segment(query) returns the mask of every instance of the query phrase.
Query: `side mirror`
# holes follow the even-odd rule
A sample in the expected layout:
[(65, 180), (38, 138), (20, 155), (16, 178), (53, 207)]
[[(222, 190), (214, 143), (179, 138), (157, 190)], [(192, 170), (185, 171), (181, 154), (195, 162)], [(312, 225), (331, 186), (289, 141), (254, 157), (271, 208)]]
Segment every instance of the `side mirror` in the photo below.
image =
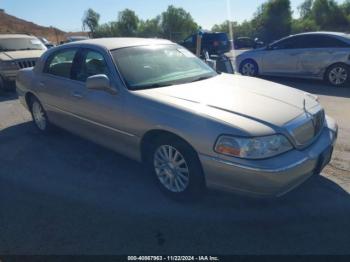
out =
[(106, 75), (102, 74), (98, 75), (95, 75), (88, 78), (87, 77), (86, 83), (86, 87), (91, 90), (98, 90), (107, 92), (114, 95), (117, 94), (117, 90), (113, 87), (112, 87), (110, 83), (110, 79)]

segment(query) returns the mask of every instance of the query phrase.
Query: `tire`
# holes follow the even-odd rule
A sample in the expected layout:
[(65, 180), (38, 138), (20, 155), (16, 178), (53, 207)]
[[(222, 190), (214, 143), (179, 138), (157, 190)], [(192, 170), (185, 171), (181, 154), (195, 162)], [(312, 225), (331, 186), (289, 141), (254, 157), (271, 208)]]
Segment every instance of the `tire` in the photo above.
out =
[(335, 64), (329, 67), (326, 72), (325, 76), (325, 80), (330, 84), (335, 87), (344, 87), (349, 84), (350, 76), (350, 71), (349, 66), (339, 63), (340, 64)]
[(51, 129), (51, 125), (48, 119), (46, 112), (43, 107), (39, 100), (35, 97), (33, 95), (30, 99), (30, 111), (32, 116), (33, 122), (37, 129), (41, 132), (46, 133), (50, 131)]
[(259, 75), (259, 69), (257, 64), (254, 60), (248, 59), (246, 60), (244, 60), (240, 65), (239, 71), (241, 75), (255, 77)]
[(174, 137), (162, 137), (158, 139), (148, 148), (146, 162), (147, 167), (151, 174), (154, 178), (160, 190), (168, 196), (176, 200), (182, 200), (199, 197), (205, 188), (204, 178), (202, 168), (196, 152), (186, 143)]

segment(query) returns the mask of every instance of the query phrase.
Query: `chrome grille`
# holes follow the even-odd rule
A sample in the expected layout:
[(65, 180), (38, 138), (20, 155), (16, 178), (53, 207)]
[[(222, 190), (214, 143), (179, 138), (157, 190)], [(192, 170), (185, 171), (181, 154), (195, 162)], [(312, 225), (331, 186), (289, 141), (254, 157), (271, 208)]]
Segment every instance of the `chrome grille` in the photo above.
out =
[(291, 134), (293, 137), (296, 145), (300, 147), (303, 147), (308, 145), (312, 143), (316, 137), (320, 134), (324, 125), (325, 115), (324, 111), (322, 110), (321, 110), (313, 114), (308, 112), (303, 115), (303, 119), (298, 123), (294, 123), (293, 127), (291, 130)]
[(34, 67), (36, 63), (36, 60), (34, 59), (27, 59), (29, 60), (25, 59), (27, 60), (17, 60), (16, 62), (19, 68), (21, 69), (25, 68)]

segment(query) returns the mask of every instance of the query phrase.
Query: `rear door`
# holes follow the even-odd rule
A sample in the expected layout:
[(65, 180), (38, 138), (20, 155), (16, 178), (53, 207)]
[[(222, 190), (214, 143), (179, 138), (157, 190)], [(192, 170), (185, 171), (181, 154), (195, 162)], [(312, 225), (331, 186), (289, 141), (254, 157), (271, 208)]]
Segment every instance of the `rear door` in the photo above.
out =
[(71, 114), (73, 110), (73, 106), (72, 104), (74, 101), (73, 97), (79, 88), (73, 80), (72, 82), (72, 75), (77, 64), (79, 49), (77, 48), (64, 48), (52, 54), (47, 60), (44, 67), (43, 72), (40, 77), (39, 83), (40, 97), (41, 101), (46, 109), (49, 119), (54, 123), (63, 127), (74, 125), (74, 121), (72, 122)]
[(349, 44), (346, 43), (334, 37), (326, 35), (304, 35), (302, 38), (302, 45), (300, 48), (299, 61), (300, 59), (299, 67), (300, 75), (307, 77), (314, 77), (323, 76), (325, 69), (330, 65), (337, 62), (345, 62), (349, 54)]

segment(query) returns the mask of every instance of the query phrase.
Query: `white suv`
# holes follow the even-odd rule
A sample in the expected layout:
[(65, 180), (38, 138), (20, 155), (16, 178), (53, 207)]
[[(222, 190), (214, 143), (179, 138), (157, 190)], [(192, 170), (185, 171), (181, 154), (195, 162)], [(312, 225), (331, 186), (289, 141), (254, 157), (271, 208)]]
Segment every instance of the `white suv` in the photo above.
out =
[(0, 89), (4, 89), (7, 85), (7, 83), (15, 81), (18, 70), (29, 67), (33, 67), (38, 59), (47, 49), (42, 43), (39, 39), (33, 36), (26, 35), (10, 34), (0, 34)]

